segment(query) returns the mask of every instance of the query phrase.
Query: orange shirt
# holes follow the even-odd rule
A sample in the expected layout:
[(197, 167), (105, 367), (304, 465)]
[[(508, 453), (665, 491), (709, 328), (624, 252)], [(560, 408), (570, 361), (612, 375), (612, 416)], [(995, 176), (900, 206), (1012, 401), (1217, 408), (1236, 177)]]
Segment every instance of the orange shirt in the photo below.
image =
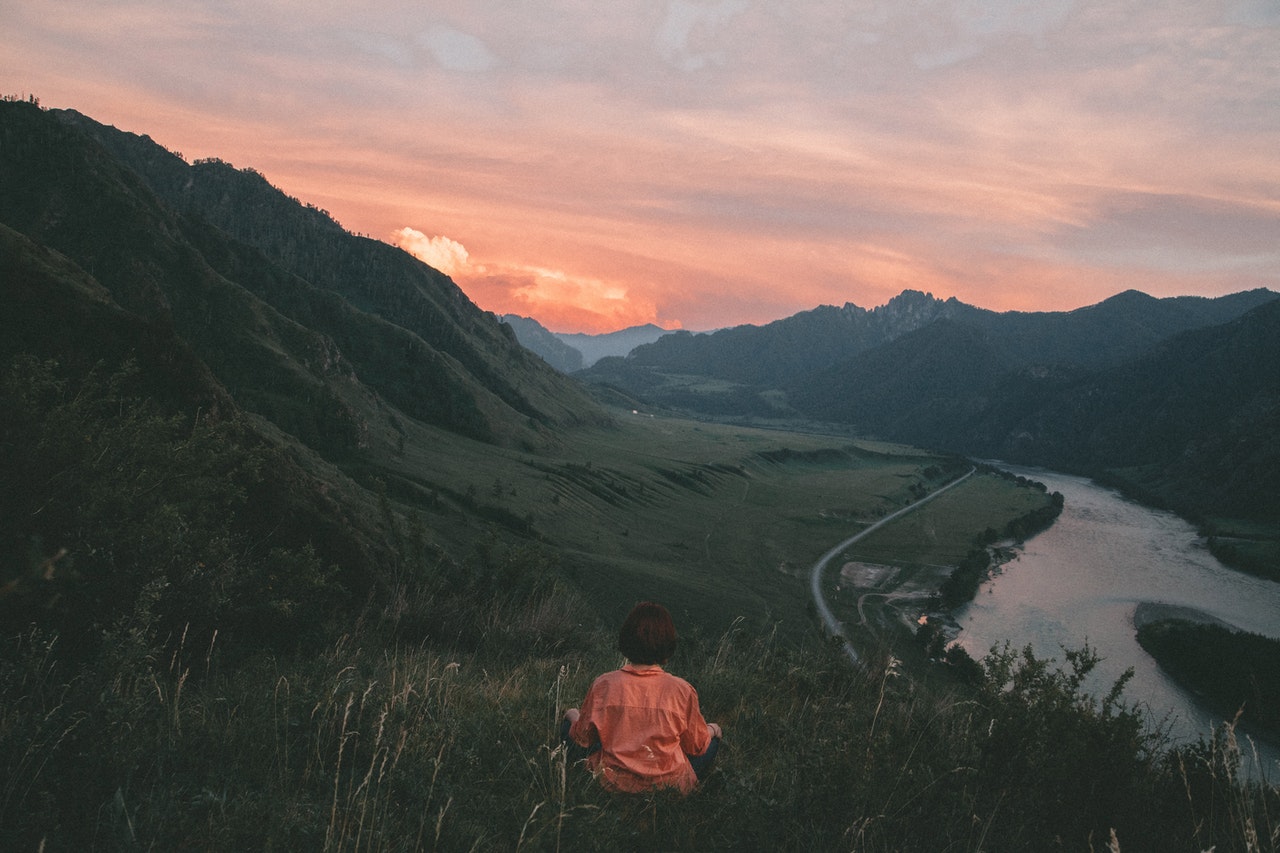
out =
[(711, 735), (701, 713), (696, 690), (685, 680), (665, 672), (660, 666), (625, 665), (622, 669), (600, 675), (593, 683), (582, 703), (579, 720), (570, 728), (570, 737), (584, 748), (599, 740), (602, 748), (588, 757), (591, 769), (606, 789), (625, 792), (640, 792), (653, 787), (670, 786), (689, 793), (698, 781), (686, 755), (701, 755), (710, 745)]

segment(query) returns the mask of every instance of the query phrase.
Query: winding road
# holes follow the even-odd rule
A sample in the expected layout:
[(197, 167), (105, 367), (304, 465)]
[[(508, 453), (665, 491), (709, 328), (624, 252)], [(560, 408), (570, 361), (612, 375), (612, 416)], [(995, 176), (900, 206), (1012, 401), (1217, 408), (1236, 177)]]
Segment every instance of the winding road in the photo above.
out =
[(843, 649), (855, 665), (861, 665), (860, 656), (849, 640), (841, 623), (836, 618), (828, 605), (822, 592), (821, 583), (822, 575), (829, 562), (850, 546), (889, 523), (914, 510), (950, 489), (966, 480), (975, 473), (976, 468), (971, 468), (967, 473), (924, 497), (888, 515), (856, 534), (841, 542), (829, 550), (815, 563), (811, 571), (811, 590), (816, 608), (821, 619), (824, 629), (829, 636), (836, 637), (842, 641)]

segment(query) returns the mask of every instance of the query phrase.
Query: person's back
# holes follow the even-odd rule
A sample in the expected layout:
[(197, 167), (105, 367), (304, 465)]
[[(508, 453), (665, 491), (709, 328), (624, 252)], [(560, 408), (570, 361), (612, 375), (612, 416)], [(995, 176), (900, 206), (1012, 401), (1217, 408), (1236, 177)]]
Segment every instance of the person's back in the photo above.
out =
[(685, 680), (666, 672), (662, 667), (675, 651), (676, 637), (669, 613), (659, 605), (643, 602), (631, 611), (620, 632), (619, 647), (629, 662), (624, 668), (598, 676), (589, 690), (580, 709), (567, 710), (561, 737), (587, 751), (588, 765), (606, 789), (635, 793), (655, 787), (672, 787), (688, 793), (712, 767), (722, 732), (717, 724), (708, 725), (702, 715), (696, 690)]

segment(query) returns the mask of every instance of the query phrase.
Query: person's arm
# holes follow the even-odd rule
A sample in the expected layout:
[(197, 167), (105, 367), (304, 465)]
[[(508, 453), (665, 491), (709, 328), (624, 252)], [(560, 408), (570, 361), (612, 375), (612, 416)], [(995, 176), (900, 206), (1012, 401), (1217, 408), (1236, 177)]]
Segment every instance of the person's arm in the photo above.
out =
[[(713, 734), (712, 724), (707, 723), (701, 713), (697, 693), (691, 690), (689, 696), (689, 702), (686, 712), (687, 725), (684, 732), (681, 736), (681, 748), (687, 755), (702, 755), (709, 746)], [(715, 731), (719, 731), (719, 726), (715, 725)]]
[(569, 737), (578, 745), (588, 748), (601, 739), (591, 718), (593, 703), (593, 692), (589, 690), (582, 704), (582, 709), (572, 708), (566, 710), (564, 718), (570, 722)]

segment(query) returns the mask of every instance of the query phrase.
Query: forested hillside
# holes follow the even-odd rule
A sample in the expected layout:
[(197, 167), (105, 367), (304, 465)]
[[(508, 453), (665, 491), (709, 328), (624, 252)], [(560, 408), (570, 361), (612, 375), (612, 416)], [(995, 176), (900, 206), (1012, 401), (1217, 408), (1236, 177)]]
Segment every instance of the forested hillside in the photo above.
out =
[[(757, 389), (793, 386), (822, 371), (940, 321), (954, 321), (989, 334), (1008, 364), (1078, 365), (1097, 368), (1135, 357), (1169, 336), (1185, 330), (1226, 322), (1276, 295), (1260, 290), (1214, 299), (1187, 297), (1158, 299), (1130, 290), (1096, 305), (1069, 312), (995, 312), (960, 303), (955, 297), (940, 301), (929, 294), (908, 290), (872, 310), (847, 303), (843, 307), (823, 306), (760, 326), (740, 326), (707, 334), (675, 333), (636, 349), (626, 361), (625, 369), (634, 373), (690, 374), (738, 382)], [(620, 364), (601, 365), (601, 372), (624, 369)]]
[(1072, 364), (1029, 364), (1010, 357), (997, 336), (967, 325), (938, 324), (817, 375), (791, 391), (790, 401), (814, 418), (857, 424), (870, 432), (918, 444), (1016, 462), (1108, 476), (1144, 493), (1146, 497), (1197, 516), (1219, 515), (1266, 520), (1280, 517), (1280, 503), (1273, 485), (1280, 473), (1280, 447), (1275, 440), (1280, 408), (1280, 301), (1271, 300), (1230, 322), (1173, 335), (1139, 356), (1105, 369)]
[(385, 578), (379, 568), (389, 553), (375, 525), (352, 514), (355, 506), (315, 473), (319, 467), (301, 447), (271, 440), (252, 422), (195, 352), (167, 325), (122, 309), (102, 286), (62, 256), (0, 225), (0, 277), (6, 309), (0, 348), (0, 476), (0, 563), (4, 570), (0, 621), (6, 637), (32, 623), (59, 636), (60, 655), (77, 661), (94, 655), (109, 626), (206, 638), (218, 629), (237, 652), (254, 645), (293, 646), (319, 627), (318, 617), (349, 596), (361, 597)]
[(511, 327), (522, 346), (541, 357), (551, 366), (564, 373), (571, 373), (582, 369), (584, 362), (583, 353), (566, 343), (533, 319), (516, 315), (504, 315), (501, 320)]
[[(408, 435), (441, 428), (467, 441), (534, 447), (555, 444), (564, 425), (608, 420), (577, 386), (525, 351), (496, 319), (476, 308), (448, 279), (397, 249), (348, 234), (324, 214), (289, 199), (258, 175), (215, 162), (190, 166), (149, 140), (102, 127), (76, 114), (47, 112), (31, 102), (0, 103), (0, 293), (7, 307), (0, 321), (0, 355), (5, 373), (4, 474), (6, 485), (0, 552), (7, 561), (5, 611), (16, 616), (47, 605), (55, 623), (89, 636), (151, 584), (161, 584), (155, 618), (223, 625), (223, 638), (295, 638), (309, 614), (388, 582), (390, 544), (376, 494), (393, 475), (384, 465), (404, 453)], [(475, 502), (457, 486), (444, 482), (414, 486), (438, 512)], [(432, 539), (461, 546), (484, 521), (445, 526)], [(189, 560), (151, 551), (157, 541), (174, 541), (176, 524)], [(178, 193), (164, 199), (152, 187)]]
[[(7, 120), (13, 133), (33, 132), (26, 143), (41, 148), (40, 158), (13, 163), (9, 174), (23, 185), (9, 187), (6, 222), (67, 253), (122, 289), (136, 286), (92, 246), (76, 245), (82, 234), (96, 232), (100, 242), (114, 242), (120, 254), (135, 252), (128, 233), (110, 234), (102, 230), (133, 219), (132, 233), (160, 232), (177, 245), (154, 247), (162, 255), (184, 255), (208, 269), (207, 296), (189, 294), (190, 284), (160, 259), (153, 265), (164, 274), (152, 283), (153, 304), (142, 309), (169, 312), (180, 334), (200, 342), (202, 356), (235, 370), (233, 351), (244, 345), (241, 316), (228, 317), (212, 294), (230, 282), (224, 301), (261, 303), (263, 307), (242, 309), (264, 315), (259, 324), (284, 324), (299, 331), (273, 333), (280, 339), (312, 338), (309, 351), (291, 353), (306, 371), (344, 369), (321, 350), (331, 348), (360, 376), (358, 380), (412, 416), (491, 441), (536, 441), (537, 427), (591, 417), (592, 408), (576, 388), (526, 354), (496, 319), (475, 307), (450, 280), (396, 248), (347, 233), (323, 212), (303, 205), (270, 186), (260, 174), (215, 160), (189, 165), (148, 139), (107, 128), (73, 112), (37, 113), (41, 129), (23, 128)], [(153, 208), (145, 214), (123, 209), (91, 225), (86, 220), (106, 212), (104, 204), (129, 209), (135, 199)], [(88, 157), (102, 169), (81, 174), (66, 164), (85, 163)], [(23, 157), (17, 139), (5, 156)], [(259, 396), (286, 397), (281, 388)], [(230, 386), (253, 382), (241, 375)], [(121, 190), (141, 177), (142, 186)]]
[(606, 359), (582, 374), (590, 381), (614, 386), (653, 403), (721, 418), (759, 418), (776, 421), (810, 420), (842, 425), (863, 434), (956, 452), (1103, 476), (1194, 517), (1221, 515), (1268, 520), (1280, 516), (1275, 490), (1265, 485), (1280, 476), (1273, 439), (1280, 361), (1274, 347), (1277, 293), (1258, 289), (1213, 299), (1186, 297), (1159, 299), (1131, 291), (1078, 311), (999, 314), (909, 291), (870, 312), (851, 306), (818, 309), (762, 327), (741, 327), (707, 336), (673, 335), (635, 351), (628, 359)]
[[(943, 302), (916, 291), (906, 291), (883, 306), (868, 311), (848, 302), (843, 307), (823, 306), (762, 326), (738, 326), (708, 334), (674, 333), (633, 351), (626, 361), (626, 369), (697, 375), (740, 382), (758, 387), (774, 387), (887, 342), (904, 333), (927, 325), (938, 319), (977, 315), (983, 312), (952, 299)], [(604, 359), (597, 369), (604, 374), (621, 366)]]

